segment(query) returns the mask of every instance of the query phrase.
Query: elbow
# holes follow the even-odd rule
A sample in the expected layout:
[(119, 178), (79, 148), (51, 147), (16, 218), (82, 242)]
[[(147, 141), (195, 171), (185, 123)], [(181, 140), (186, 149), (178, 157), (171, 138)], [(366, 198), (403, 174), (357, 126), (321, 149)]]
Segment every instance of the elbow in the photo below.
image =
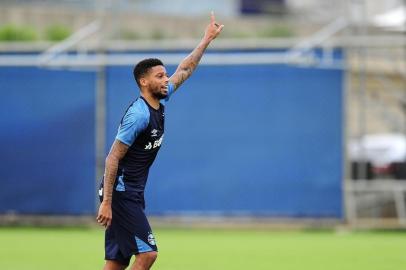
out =
[(119, 163), (119, 159), (116, 157), (110, 154), (106, 157), (105, 161), (105, 165), (107, 166), (111, 165), (115, 165)]

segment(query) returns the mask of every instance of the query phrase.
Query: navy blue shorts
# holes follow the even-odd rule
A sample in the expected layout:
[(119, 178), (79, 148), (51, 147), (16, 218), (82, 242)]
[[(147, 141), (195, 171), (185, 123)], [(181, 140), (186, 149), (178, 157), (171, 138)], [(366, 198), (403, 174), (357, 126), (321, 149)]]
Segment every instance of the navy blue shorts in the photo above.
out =
[(157, 251), (156, 242), (142, 205), (138, 201), (133, 199), (130, 193), (114, 191), (112, 203), (112, 222), (105, 232), (105, 259), (118, 261), (121, 264), (128, 265), (132, 256), (142, 253), (154, 251)]

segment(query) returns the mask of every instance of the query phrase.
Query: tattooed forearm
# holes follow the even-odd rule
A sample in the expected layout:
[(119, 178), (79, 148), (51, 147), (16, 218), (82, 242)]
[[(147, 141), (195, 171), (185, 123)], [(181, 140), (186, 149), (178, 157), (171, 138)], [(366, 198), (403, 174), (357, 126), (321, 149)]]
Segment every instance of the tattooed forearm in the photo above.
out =
[(206, 27), (204, 36), (202, 40), (197, 47), (193, 50), (191, 54), (186, 57), (180, 64), (175, 72), (169, 80), (174, 84), (176, 90), (185, 80), (189, 78), (199, 63), (201, 59), (204, 52), (210, 43), (212, 41), (218, 36), (223, 29), (224, 25), (217, 23), (215, 19), (214, 12), (211, 12), (210, 22)]
[(112, 199), (112, 192), (117, 172), (119, 160), (115, 158), (108, 156), (106, 159), (106, 164), (104, 178), (104, 182), (103, 201), (111, 203)]
[(107, 203), (111, 203), (112, 199), (113, 188), (117, 173), (119, 162), (124, 156), (128, 150), (128, 146), (116, 140), (113, 144), (109, 154), (106, 159), (104, 179), (104, 190), (103, 201)]
[(196, 68), (200, 61), (202, 57), (204, 52), (209, 44), (210, 43), (206, 40), (202, 40), (198, 46), (181, 62), (173, 76), (170, 78), (171, 82), (175, 85), (175, 89), (176, 89), (187, 79), (188, 79)]

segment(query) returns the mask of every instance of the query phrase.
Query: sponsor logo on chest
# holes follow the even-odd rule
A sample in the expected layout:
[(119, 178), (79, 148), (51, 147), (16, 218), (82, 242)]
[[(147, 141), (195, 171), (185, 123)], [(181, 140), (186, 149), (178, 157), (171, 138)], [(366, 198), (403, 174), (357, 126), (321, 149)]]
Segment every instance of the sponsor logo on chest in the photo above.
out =
[[(164, 136), (163, 134), (159, 139), (154, 141), (155, 142), (148, 142), (145, 146), (144, 150), (149, 150), (154, 149), (161, 146)], [(151, 137), (153, 137), (152, 134)]]

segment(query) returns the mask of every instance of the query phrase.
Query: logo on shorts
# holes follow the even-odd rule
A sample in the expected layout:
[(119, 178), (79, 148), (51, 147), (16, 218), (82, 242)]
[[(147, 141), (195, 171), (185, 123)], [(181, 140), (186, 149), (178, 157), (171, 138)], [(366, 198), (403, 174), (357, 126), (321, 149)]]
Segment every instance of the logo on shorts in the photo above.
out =
[(156, 244), (155, 239), (152, 233), (149, 233), (148, 238), (148, 243), (151, 245), (155, 246)]

